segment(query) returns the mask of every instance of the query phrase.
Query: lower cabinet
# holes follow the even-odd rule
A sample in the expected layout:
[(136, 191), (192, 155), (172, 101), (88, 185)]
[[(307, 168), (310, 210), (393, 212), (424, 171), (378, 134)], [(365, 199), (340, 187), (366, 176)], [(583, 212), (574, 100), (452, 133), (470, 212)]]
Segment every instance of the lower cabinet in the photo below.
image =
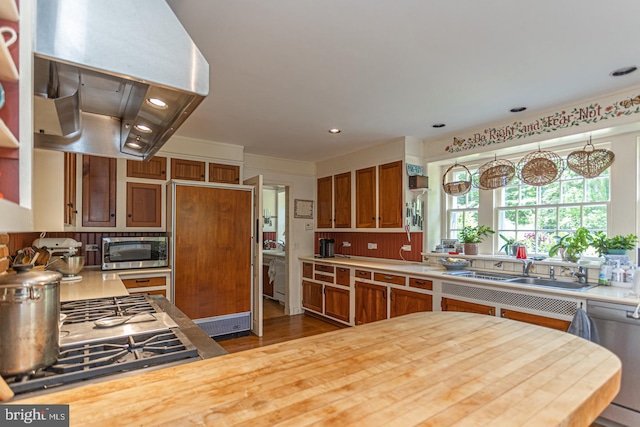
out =
[(358, 325), (377, 321), (387, 319), (387, 287), (383, 286), (355, 281), (355, 324)]
[(390, 289), (390, 317), (395, 317), (417, 312), (432, 311), (432, 296), (428, 294), (425, 294), (394, 288)]
[(496, 311), (496, 307), (475, 303), (469, 302), (447, 298), (443, 297), (441, 307), (443, 311), (447, 311), (468, 312), (489, 315), (495, 315)]
[(313, 282), (302, 280), (302, 303), (303, 307), (307, 308), (314, 311), (321, 313), (323, 312), (323, 292), (322, 294), (323, 285)]
[(563, 331), (564, 332), (568, 331), (571, 322), (569, 321), (521, 312), (509, 309), (501, 309), (500, 313), (501, 317), (546, 327)]
[(350, 290), (326, 285), (324, 287), (325, 307), (324, 314), (330, 317), (346, 322), (350, 321), (349, 314), (350, 316)]
[(131, 294), (139, 294), (144, 293), (154, 295), (162, 295), (171, 300), (169, 289), (170, 278), (168, 277), (168, 273), (163, 273), (159, 275), (145, 274), (134, 274), (120, 273), (119, 276), (130, 295)]

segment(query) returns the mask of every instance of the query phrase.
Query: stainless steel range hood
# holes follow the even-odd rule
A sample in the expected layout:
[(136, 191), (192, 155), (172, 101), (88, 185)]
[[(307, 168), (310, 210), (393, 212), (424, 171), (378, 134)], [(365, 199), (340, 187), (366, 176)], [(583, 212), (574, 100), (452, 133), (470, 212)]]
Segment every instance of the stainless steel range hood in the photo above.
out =
[(152, 157), (209, 93), (209, 65), (164, 0), (37, 0), (34, 52), (34, 143), (36, 147), (114, 157), (145, 159)]

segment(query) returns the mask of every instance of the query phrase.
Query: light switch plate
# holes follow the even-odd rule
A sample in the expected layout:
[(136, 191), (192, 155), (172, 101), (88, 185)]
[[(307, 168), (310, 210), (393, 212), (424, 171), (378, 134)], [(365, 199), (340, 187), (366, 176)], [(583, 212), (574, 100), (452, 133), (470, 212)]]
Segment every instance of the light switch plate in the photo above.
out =
[(309, 222), (306, 222), (305, 225), (305, 230), (312, 230), (313, 228), (313, 224)]
[(368, 249), (377, 249), (377, 243), (368, 243)]

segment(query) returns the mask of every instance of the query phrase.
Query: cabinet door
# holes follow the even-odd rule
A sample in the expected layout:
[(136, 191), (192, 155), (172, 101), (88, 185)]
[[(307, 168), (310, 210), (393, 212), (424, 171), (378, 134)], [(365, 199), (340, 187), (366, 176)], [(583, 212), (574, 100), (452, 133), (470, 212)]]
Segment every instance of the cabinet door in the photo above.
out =
[(205, 162), (187, 160), (183, 159), (179, 159), (171, 158), (171, 178), (176, 179), (198, 181), (205, 181)]
[(263, 294), (269, 296), (273, 298), (274, 296), (274, 285), (273, 281), (271, 281), (268, 274), (269, 270), (269, 266), (267, 265), (263, 265)]
[(323, 312), (322, 301), (322, 285), (312, 282), (306, 281), (302, 281), (303, 302), (302, 303), (303, 307), (307, 308), (314, 311), (321, 313)]
[(147, 161), (127, 160), (127, 177), (141, 178), (162, 180), (166, 180), (166, 171), (167, 161), (166, 157), (156, 156)]
[(336, 267), (336, 284), (340, 284), (346, 286), (350, 286), (350, 270), (349, 268), (341, 267)]
[(361, 169), (356, 171), (356, 228), (375, 228), (377, 223), (376, 220), (376, 206), (377, 202), (376, 195), (376, 167), (369, 167), (371, 168)]
[(65, 152), (64, 157), (64, 223), (72, 226), (76, 225), (77, 210), (76, 199), (76, 163), (77, 155), (74, 153)]
[(239, 184), (240, 172), (240, 167), (236, 165), (232, 165), (215, 163), (209, 163), (209, 182), (213, 182), (235, 184)]
[(350, 291), (348, 290), (331, 286), (325, 286), (324, 290), (325, 298), (325, 314), (329, 316), (345, 322), (349, 322), (349, 308), (350, 306), (349, 301)]
[(346, 173), (335, 175), (334, 180), (335, 180), (334, 221), (334, 228), (351, 228), (351, 172), (346, 172)]
[(132, 182), (127, 182), (127, 202), (126, 211), (127, 215), (126, 222), (126, 227), (162, 227), (161, 216), (161, 202), (162, 186), (158, 184), (151, 184)]
[(333, 211), (332, 206), (333, 178), (329, 176), (317, 180), (317, 228), (332, 228), (333, 224), (333, 219), (332, 215)]
[(512, 310), (501, 309), (501, 317), (533, 324), (550, 328), (559, 330), (565, 332), (568, 330), (571, 322), (559, 319), (552, 318), (544, 316), (530, 314)]
[(398, 228), (402, 227), (403, 213), (403, 193), (402, 180), (403, 174), (402, 161), (399, 161), (379, 166), (379, 212), (379, 228)]
[(355, 321), (356, 325), (387, 319), (387, 286), (382, 286), (360, 282), (356, 282), (355, 287), (356, 291), (355, 296), (355, 308), (356, 306)]
[(115, 227), (116, 223), (116, 159), (95, 156), (83, 155), (83, 161), (82, 192), (83, 201), (82, 212), (83, 216), (82, 225), (86, 227)]
[(479, 304), (442, 297), (442, 311), (448, 311), (469, 312), (481, 314), (493, 315), (497, 312), (495, 307)]
[(407, 290), (392, 288), (394, 289), (390, 289), (390, 317), (396, 317), (411, 313), (418, 312), (432, 311), (432, 297), (431, 295), (408, 291)]
[(303, 265), (303, 277), (306, 278), (313, 278), (313, 264), (311, 263), (304, 262)]

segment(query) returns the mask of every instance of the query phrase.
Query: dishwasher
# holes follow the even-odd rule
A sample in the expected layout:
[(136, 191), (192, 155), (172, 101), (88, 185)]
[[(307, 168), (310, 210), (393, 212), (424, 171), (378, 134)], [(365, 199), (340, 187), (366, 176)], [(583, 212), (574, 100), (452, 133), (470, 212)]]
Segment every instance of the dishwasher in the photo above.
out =
[(640, 426), (640, 318), (634, 319), (635, 305), (630, 305), (588, 300), (587, 305), (587, 314), (593, 321), (599, 337), (600, 344), (618, 356), (622, 363), (621, 387), (619, 393), (610, 405), (606, 408), (601, 417), (608, 419), (627, 426)]

